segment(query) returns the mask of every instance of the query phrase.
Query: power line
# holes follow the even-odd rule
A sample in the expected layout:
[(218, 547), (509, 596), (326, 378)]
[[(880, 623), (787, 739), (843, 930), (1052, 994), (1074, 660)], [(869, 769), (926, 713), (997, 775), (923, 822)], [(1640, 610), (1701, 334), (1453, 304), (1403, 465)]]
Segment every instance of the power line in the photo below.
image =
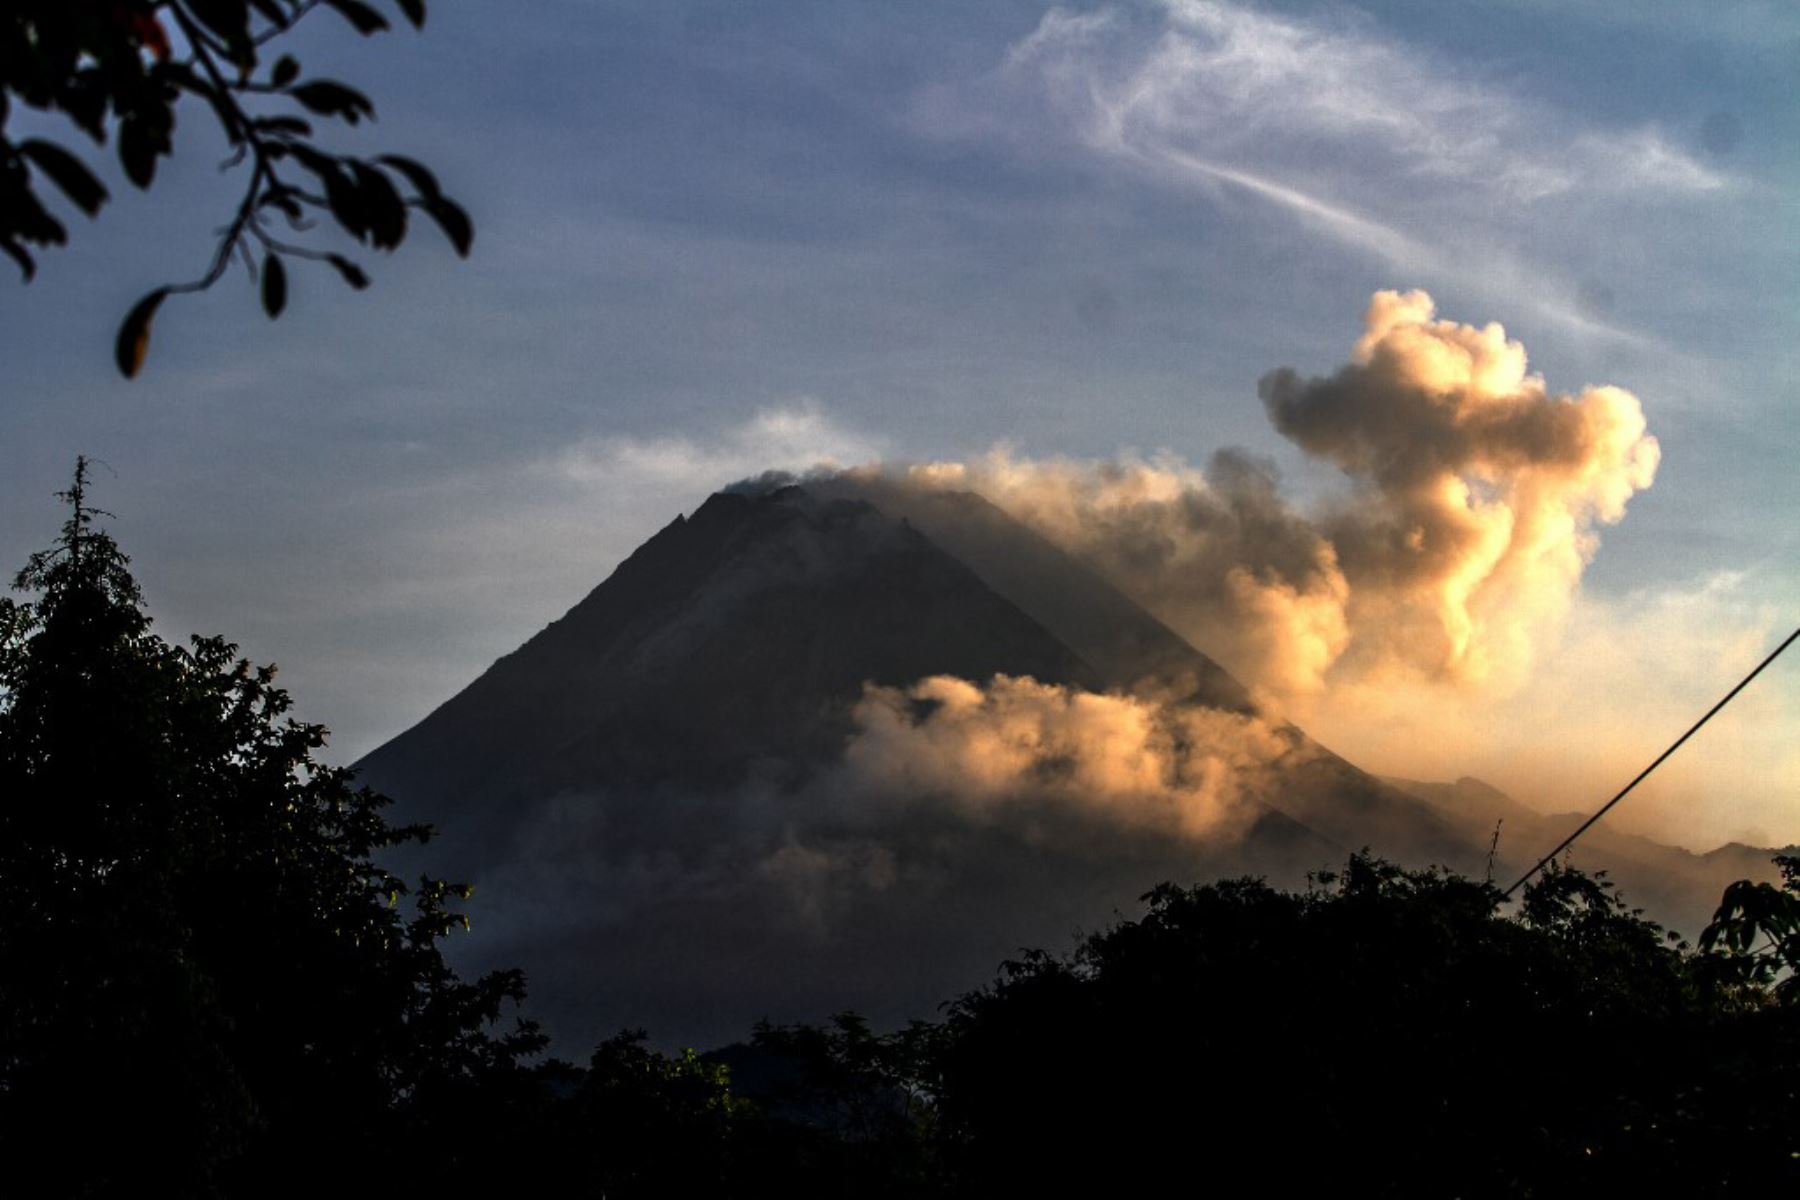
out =
[(1502, 899), (1508, 898), (1522, 885), (1568, 847), (1647, 777), (1740, 692), (1796, 640), (1800, 638), (1799, 627), (1771, 653), (1647, 767), (1597, 811), (1502, 893)]

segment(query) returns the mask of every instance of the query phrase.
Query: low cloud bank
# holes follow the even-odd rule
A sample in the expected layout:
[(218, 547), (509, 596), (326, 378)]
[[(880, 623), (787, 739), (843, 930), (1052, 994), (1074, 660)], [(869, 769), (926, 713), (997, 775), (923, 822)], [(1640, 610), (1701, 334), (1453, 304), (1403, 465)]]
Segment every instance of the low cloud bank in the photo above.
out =
[(1252, 802), (1275, 783), (1274, 765), (1294, 751), (1289, 738), (1262, 719), (1206, 708), (1167, 705), (1157, 698), (1095, 693), (1001, 675), (984, 686), (941, 675), (904, 688), (869, 687), (854, 713), (858, 731), (847, 747), (841, 771), (861, 791), (942, 802), (962, 818), (987, 825), (1023, 818), (1027, 840), (1041, 840), (1046, 815), (1070, 814), (1191, 839), (1230, 836), (1254, 814)]

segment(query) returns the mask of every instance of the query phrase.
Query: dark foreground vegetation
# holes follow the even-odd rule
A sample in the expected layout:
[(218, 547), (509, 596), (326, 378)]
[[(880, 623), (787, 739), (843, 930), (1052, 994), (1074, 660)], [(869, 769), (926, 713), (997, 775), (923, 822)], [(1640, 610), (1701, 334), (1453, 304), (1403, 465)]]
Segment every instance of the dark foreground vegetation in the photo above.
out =
[(123, 554), (96, 523), (78, 474), (62, 536), (19, 575), (28, 602), (0, 601), (0, 1186), (6, 1195), (864, 1195), (1128, 1192), (1166, 1180), (1183, 1190), (1444, 1196), (1747, 1194), (1800, 1178), (1800, 860), (1782, 860), (1786, 886), (1735, 884), (1693, 948), (1628, 908), (1605, 880), (1553, 867), (1508, 911), (1492, 885), (1361, 857), (1296, 894), (1251, 879), (1151, 891), (1145, 912), (1060, 954), (1029, 953), (928, 1022), (885, 1034), (846, 1014), (821, 1027), (759, 1027), (748, 1042), (706, 1055), (664, 1055), (631, 1033), (603, 1043), (583, 1067), (545, 1058), (516, 972), (462, 981), (440, 957), (467, 889), (429, 879), (410, 889), (374, 864), (383, 848), (427, 833), (386, 824), (380, 798), (313, 760), (324, 731), (286, 720), (287, 696), (220, 639), (173, 647), (153, 635)]

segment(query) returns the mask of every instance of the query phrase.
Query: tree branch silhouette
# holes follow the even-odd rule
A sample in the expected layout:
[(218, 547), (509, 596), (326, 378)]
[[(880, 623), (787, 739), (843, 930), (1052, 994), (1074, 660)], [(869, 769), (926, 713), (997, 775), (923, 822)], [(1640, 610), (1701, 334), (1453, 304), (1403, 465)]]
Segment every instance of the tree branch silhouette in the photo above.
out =
[[(131, 307), (116, 333), (115, 362), (128, 379), (143, 367), (156, 314), (168, 296), (206, 291), (224, 277), (235, 257), (259, 283), (259, 302), (271, 320), (286, 311), (289, 258), (327, 264), (354, 290), (369, 286), (364, 266), (341, 254), (298, 240), (327, 222), (368, 249), (390, 253), (406, 239), (409, 212), (421, 212), (438, 226), (460, 257), (469, 255), (474, 233), (469, 216), (422, 163), (397, 154), (360, 156), (324, 150), (315, 139), (314, 119), (356, 126), (375, 117), (374, 104), (362, 91), (329, 77), (303, 77), (301, 63), (284, 53), (269, 61), (264, 49), (320, 7), (334, 9), (362, 37), (389, 29), (389, 20), (364, 0), (121, 0), (110, 5), (70, 5), (57, 0), (23, 0), (0, 20), (0, 251), (15, 260), (28, 283), (38, 268), (31, 248), (66, 244), (69, 230), (44, 204), (45, 181), (80, 211), (93, 218), (109, 198), (107, 189), (78, 157), (48, 138), (9, 139), (5, 133), (13, 96), (29, 107), (66, 116), (97, 146), (114, 141), (124, 175), (141, 190), (153, 184), (159, 159), (170, 156), (176, 112), (184, 96), (202, 101), (232, 150), (221, 170), (247, 169), (242, 188), (203, 271), (194, 279), (154, 287)], [(425, 22), (425, 0), (394, 0), (395, 8), (416, 28)]]

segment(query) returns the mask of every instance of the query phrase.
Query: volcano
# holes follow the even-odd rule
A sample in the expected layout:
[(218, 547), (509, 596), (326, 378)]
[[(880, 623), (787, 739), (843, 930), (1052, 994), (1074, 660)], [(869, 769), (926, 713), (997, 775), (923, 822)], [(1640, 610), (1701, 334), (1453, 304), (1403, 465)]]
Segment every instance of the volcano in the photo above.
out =
[[(441, 836), (395, 867), (475, 882), (472, 931), (454, 951), (462, 968), (524, 967), (533, 1009), (571, 1056), (621, 1027), (645, 1027), (666, 1043), (717, 1044), (742, 1036), (754, 1020), (810, 1020), (851, 1007), (884, 1024), (932, 1014), (938, 1003), (985, 981), (999, 962), (1032, 945), (1058, 949), (1134, 907), (1150, 885), (1255, 873), (1289, 885), (1365, 846), (1408, 863), (1431, 862), (1478, 874), (1488, 863), (1487, 804), (1371, 777), (1290, 725), (1260, 713), (1240, 681), (1078, 561), (975, 494), (918, 491), (878, 480), (839, 477), (795, 485), (774, 480), (727, 489), (656, 533), (578, 604), (429, 715), (357, 764), (362, 781), (395, 798), (397, 820), (430, 822)], [(1060, 697), (1155, 697), (1156, 712), (1206, 713), (1259, 732), (1262, 758), (1227, 827), (1201, 838), (1008, 797), (976, 807), (955, 801), (956, 781), (898, 795), (850, 769), (874, 688), (929, 732), (933, 702), (905, 689), (940, 676), (962, 681), (1025, 680)], [(1021, 792), (1059, 785), (1070, 765), (1049, 755), (1018, 777)], [(1181, 753), (1209, 764), (1208, 747), (1186, 745)]]

